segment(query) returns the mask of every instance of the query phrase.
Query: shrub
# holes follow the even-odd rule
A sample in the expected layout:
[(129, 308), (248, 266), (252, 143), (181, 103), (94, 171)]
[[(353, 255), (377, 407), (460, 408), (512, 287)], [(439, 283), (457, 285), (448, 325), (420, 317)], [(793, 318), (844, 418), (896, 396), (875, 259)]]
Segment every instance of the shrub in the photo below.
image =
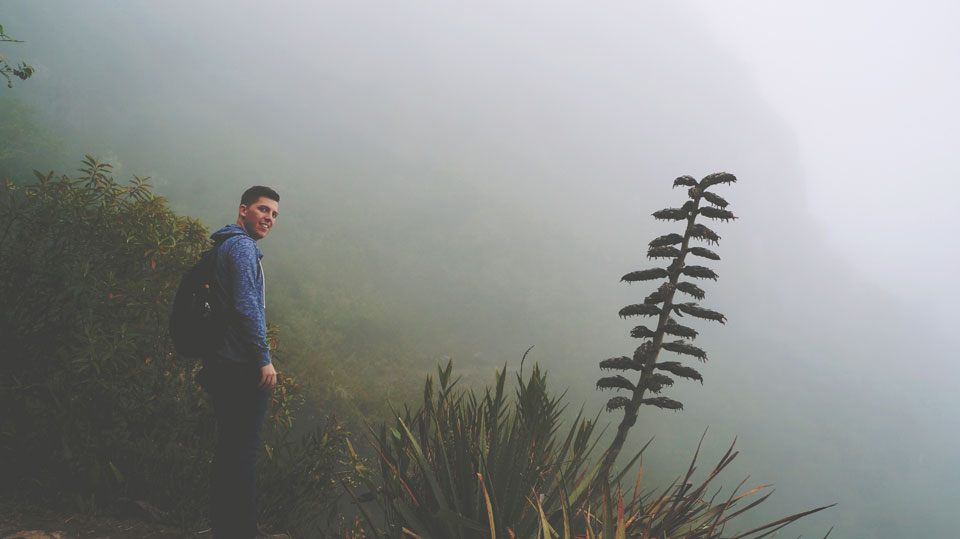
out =
[(380, 457), (380, 486), (369, 485), (378, 496), (385, 521), (382, 529), (370, 522), (376, 533), (398, 538), (406, 530), (422, 537), (460, 538), (501, 536), (534, 537), (539, 526), (540, 514), (527, 502), (535, 494), (552, 518), (560, 519), (563, 506), (578, 507), (587, 498), (584, 488), (597, 470), (588, 468), (588, 458), (597, 441), (594, 435), (595, 422), (578, 414), (568, 431), (560, 434), (561, 398), (549, 394), (545, 376), (537, 367), (526, 381), (518, 376), (515, 397), (510, 401), (505, 391), (506, 372), (497, 371), (493, 388), (487, 388), (482, 394), (457, 388), (451, 376), (452, 362), (438, 369), (439, 387), (435, 391), (432, 377), (425, 382), (423, 405), (414, 412), (407, 408), (393, 426), (381, 425), (373, 434), (373, 444)]
[[(155, 508), (154, 517), (181, 524), (197, 525), (206, 512), (210, 462), (217, 427), (206, 397), (194, 381), (198, 363), (173, 353), (167, 330), (170, 305), (181, 276), (208, 246), (207, 231), (199, 221), (175, 214), (152, 192), (147, 179), (136, 178), (126, 186), (116, 183), (110, 175), (111, 167), (87, 155), (77, 178), (38, 173), (36, 183), (21, 186), (7, 181), (0, 191), (0, 295), (5, 302), (0, 314), (0, 331), (5, 347), (0, 366), (0, 460), (14, 464), (0, 469), (0, 490), (67, 509), (94, 512), (136, 503)], [(264, 520), (273, 523), (315, 519), (329, 510), (335, 473), (346, 452), (345, 433), (334, 420), (301, 439), (291, 439), (292, 415), (297, 406), (299, 387), (293, 379), (281, 378), (265, 428), (266, 458), (260, 460)], [(311, 508), (289, 502), (293, 493), (313, 496)], [(276, 345), (278, 332), (270, 330), (271, 341)]]
[[(641, 456), (646, 444), (611, 482), (597, 476), (603, 461), (591, 465), (590, 456), (598, 441), (594, 422), (578, 414), (568, 429), (561, 429), (562, 397), (549, 394), (545, 376), (537, 367), (526, 381), (518, 376), (514, 398), (508, 399), (504, 387), (506, 373), (497, 371), (493, 387), (481, 392), (456, 388), (451, 364), (438, 369), (440, 386), (435, 390), (432, 377), (425, 382), (423, 405), (415, 411), (405, 410), (392, 427), (384, 424), (372, 432), (372, 444), (379, 456), (379, 483), (368, 478), (366, 498), (376, 498), (380, 512), (364, 511), (367, 533), (375, 537), (484, 539), (544, 537), (625, 537), (638, 538), (673, 537), (719, 538), (733, 520), (764, 502), (769, 484), (741, 492), (744, 482), (724, 496), (715, 484), (718, 476), (737, 456), (732, 445), (704, 480), (696, 485), (693, 480), (699, 448), (686, 472), (666, 489), (640, 490), (641, 473), (637, 475), (632, 496), (621, 495), (620, 482)], [(759, 538), (825, 506), (807, 512), (791, 515), (735, 536)]]
[[(89, 511), (124, 496), (154, 500), (181, 493), (181, 479), (199, 473), (201, 447), (210, 443), (211, 419), (201, 408), (202, 397), (193, 387), (194, 362), (170, 354), (165, 332), (169, 298), (180, 275), (205, 246), (206, 231), (198, 221), (173, 214), (151, 191), (146, 180), (138, 178), (122, 187), (109, 176), (111, 167), (87, 156), (79, 178), (37, 174), (37, 183), (21, 187), (7, 181), (0, 196), (0, 220), (5, 224), (0, 237), (0, 293), (6, 306), (0, 313), (0, 328), (7, 350), (0, 365), (3, 388), (0, 405), (5, 411), (0, 434), (0, 454), (19, 465), (5, 468), (3, 484), (56, 502)], [(184, 472), (172, 478), (169, 469)]]

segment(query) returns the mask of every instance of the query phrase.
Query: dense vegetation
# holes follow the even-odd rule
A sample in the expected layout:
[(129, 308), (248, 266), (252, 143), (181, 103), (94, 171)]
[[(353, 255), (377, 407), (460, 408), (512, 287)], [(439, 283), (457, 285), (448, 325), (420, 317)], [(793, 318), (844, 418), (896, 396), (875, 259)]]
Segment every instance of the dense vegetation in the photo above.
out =
[[(87, 156), (77, 178), (38, 173), (35, 183), (4, 183), (0, 197), (0, 294), (4, 299), (0, 327), (6, 347), (0, 367), (0, 407), (5, 411), (0, 426), (0, 458), (17, 466), (4, 466), (0, 480), (4, 493), (85, 512), (124, 511), (134, 505), (181, 524), (194, 524), (204, 516), (215, 425), (208, 401), (194, 380), (198, 363), (174, 354), (166, 331), (170, 303), (181, 275), (207, 246), (207, 231), (197, 220), (176, 215), (151, 190), (146, 180), (138, 177), (125, 186), (111, 178), (111, 166)], [(274, 396), (265, 438), (267, 458), (261, 459), (261, 498), (267, 522), (295, 527), (299, 522), (313, 526), (331, 510), (336, 464), (346, 456), (345, 431), (333, 421), (296, 439), (290, 436), (291, 415), (299, 394), (295, 379), (287, 376)], [(276, 362), (283, 365), (283, 353), (275, 349)], [(272, 328), (272, 345), (278, 345), (278, 332)]]
[[(595, 431), (597, 420), (584, 418), (582, 409), (567, 428), (562, 428), (563, 397), (549, 393), (545, 376), (536, 366), (526, 381), (518, 374), (512, 400), (505, 390), (506, 372), (497, 371), (493, 385), (482, 393), (457, 387), (450, 364), (438, 370), (439, 387), (435, 389), (432, 377), (426, 380), (423, 403), (415, 412), (406, 408), (394, 426), (382, 425), (375, 430), (373, 445), (380, 458), (380, 483), (367, 482), (371, 493), (375, 492), (385, 524), (382, 528), (365, 512), (369, 532), (378, 537), (466, 538), (600, 537), (635, 538), (677, 537), (721, 538), (730, 521), (763, 502), (770, 494), (748, 498), (768, 488), (769, 484), (740, 493), (743, 482), (724, 496), (712, 483), (737, 455), (731, 446), (704, 480), (694, 484), (695, 456), (684, 476), (664, 490), (641, 489), (642, 471), (637, 474), (632, 494), (623, 494), (620, 483), (641, 457), (646, 444), (615, 477), (602, 476), (604, 460), (591, 457), (600, 439)], [(783, 518), (727, 537), (762, 537), (822, 508)]]

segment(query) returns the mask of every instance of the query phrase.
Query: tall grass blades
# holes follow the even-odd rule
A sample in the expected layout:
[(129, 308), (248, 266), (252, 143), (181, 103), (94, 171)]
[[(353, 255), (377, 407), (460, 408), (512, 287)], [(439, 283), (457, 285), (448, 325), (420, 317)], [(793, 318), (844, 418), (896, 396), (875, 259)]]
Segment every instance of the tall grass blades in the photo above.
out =
[(439, 388), (434, 388), (432, 377), (426, 380), (423, 406), (415, 411), (406, 409), (393, 426), (383, 425), (373, 433), (373, 444), (381, 459), (381, 489), (379, 498), (386, 517), (385, 534), (393, 538), (405, 534), (427, 538), (538, 537), (545, 528), (560, 529), (565, 513), (582, 506), (589, 497), (587, 487), (598, 468), (589, 466), (588, 458), (598, 441), (594, 435), (595, 421), (578, 414), (568, 430), (561, 431), (562, 397), (549, 395), (545, 376), (536, 365), (528, 379), (517, 378), (517, 388), (511, 400), (505, 390), (506, 372), (496, 372), (494, 385), (481, 393), (458, 389), (451, 375), (452, 363), (438, 368)]
[[(700, 445), (683, 475), (665, 488), (641, 490), (642, 466), (638, 471), (631, 496), (620, 491), (625, 474), (640, 460), (647, 443), (613, 480), (597, 476), (602, 462), (590, 463), (590, 456), (597, 442), (594, 422), (578, 414), (570, 429), (561, 429), (562, 397), (548, 394), (545, 377), (537, 367), (526, 381), (518, 377), (514, 399), (506, 399), (504, 372), (496, 372), (494, 385), (481, 393), (456, 389), (449, 364), (439, 370), (439, 389), (429, 377), (425, 384), (423, 406), (415, 411), (405, 410), (392, 425), (371, 429), (371, 442), (380, 459), (379, 482), (367, 477), (368, 494), (359, 497), (347, 489), (363, 515), (365, 536), (382, 538), (465, 539), (531, 538), (550, 539), (705, 538), (730, 537), (760, 539), (807, 515), (831, 507), (826, 506), (788, 516), (741, 532), (733, 520), (762, 504), (772, 492), (770, 484), (744, 490), (745, 481), (727, 494), (716, 483), (718, 476), (738, 455), (732, 444), (704, 479), (695, 482)], [(380, 512), (372, 511), (360, 500), (378, 501)]]

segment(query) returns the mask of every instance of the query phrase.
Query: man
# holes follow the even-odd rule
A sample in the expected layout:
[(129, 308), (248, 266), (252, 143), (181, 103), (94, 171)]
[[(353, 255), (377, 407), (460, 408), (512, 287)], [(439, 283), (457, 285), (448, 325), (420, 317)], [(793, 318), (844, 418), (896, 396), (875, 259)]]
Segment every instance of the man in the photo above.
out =
[(269, 187), (255, 186), (244, 192), (240, 203), (237, 222), (223, 227), (212, 235), (217, 253), (214, 292), (214, 307), (222, 316), (224, 327), (223, 337), (210, 356), (204, 358), (204, 384), (210, 393), (218, 425), (218, 438), (213, 466), (211, 501), (211, 517), (215, 539), (242, 539), (259, 537), (255, 499), (255, 459), (270, 392), (277, 384), (277, 373), (271, 361), (266, 336), (263, 269), (260, 260), (263, 255), (256, 243), (269, 233), (278, 218), (279, 194)]

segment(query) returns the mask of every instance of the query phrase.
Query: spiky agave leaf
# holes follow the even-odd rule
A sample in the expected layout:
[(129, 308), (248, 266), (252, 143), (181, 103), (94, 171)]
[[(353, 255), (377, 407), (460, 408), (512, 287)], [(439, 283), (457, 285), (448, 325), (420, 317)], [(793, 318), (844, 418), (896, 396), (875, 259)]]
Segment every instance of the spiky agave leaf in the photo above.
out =
[(720, 261), (720, 256), (714, 252), (708, 249), (698, 246), (688, 248), (688, 252), (694, 255), (713, 260)]
[(729, 203), (722, 197), (714, 193), (710, 192), (703, 192), (702, 195), (708, 202), (720, 208), (725, 208)]
[(610, 399), (607, 403), (606, 408), (608, 412), (612, 411), (619, 408), (628, 408), (632, 405), (630, 399), (622, 396), (618, 396)]
[(643, 364), (632, 359), (626, 356), (621, 356), (602, 360), (599, 364), (601, 370), (611, 369), (614, 370), (635, 370), (639, 371), (643, 368)]
[(689, 295), (701, 301), (705, 296), (705, 292), (695, 284), (690, 282), (683, 281), (676, 284), (676, 289)]
[(717, 280), (718, 276), (714, 271), (704, 266), (694, 265), (687, 265), (682, 268), (681, 272), (685, 275), (697, 278)]
[(649, 247), (658, 247), (670, 245), (680, 244), (683, 242), (683, 238), (680, 234), (672, 233), (660, 236), (648, 243)]
[(687, 175), (676, 178), (673, 183), (673, 187), (675, 188), (679, 186), (686, 186), (691, 187), (697, 185), (697, 181), (692, 177), (688, 175)]
[(688, 344), (682, 340), (675, 341), (662, 343), (662, 348), (666, 350), (681, 354), (689, 355), (695, 357), (705, 363), (707, 359), (707, 355), (705, 351), (695, 346)]
[[(655, 398), (642, 399), (640, 403), (655, 406), (662, 409), (682, 410), (683, 406), (680, 402), (664, 397), (653, 397)], [(608, 410), (609, 408), (609, 402), (608, 404)]]
[(704, 216), (713, 219), (725, 221), (738, 219), (733, 213), (728, 210), (715, 208), (711, 206), (707, 206), (700, 209), (699, 213)]
[(682, 208), (665, 208), (652, 214), (653, 217), (658, 220), (667, 220), (678, 221), (687, 219), (689, 216), (688, 212)]
[(688, 314), (692, 316), (704, 319), (717, 321), (724, 325), (726, 319), (724, 315), (718, 312), (703, 308), (694, 303), (680, 303), (673, 306), (677, 311)]
[(630, 335), (635, 338), (652, 338), (656, 333), (645, 326), (639, 325), (632, 329)]
[(672, 318), (670, 318), (667, 323), (664, 330), (666, 334), (692, 339), (697, 338), (698, 332), (692, 328), (679, 324)]
[(621, 375), (616, 375), (614, 376), (601, 378), (597, 382), (596, 387), (601, 390), (606, 389), (624, 389), (632, 391), (636, 388), (631, 382)]
[(720, 173), (714, 173), (706, 176), (699, 182), (699, 186), (703, 191), (714, 185), (722, 183), (735, 183), (737, 180), (734, 175), (724, 172), (718, 172)]
[(659, 394), (664, 386), (672, 386), (674, 382), (670, 377), (659, 373), (653, 373), (641, 380), (641, 384), (647, 389), (654, 393)]
[(624, 318), (631, 316), (655, 316), (661, 314), (661, 309), (655, 305), (643, 304), (635, 304), (624, 307), (619, 312), (619, 317)]
[(691, 238), (701, 239), (710, 243), (717, 244), (721, 237), (707, 227), (701, 224), (694, 224), (688, 227), (688, 232)]
[(684, 378), (696, 380), (703, 384), (703, 379), (701, 374), (693, 368), (685, 366), (678, 362), (672, 361), (660, 362), (656, 364), (655, 368), (669, 372), (674, 375)]
[(662, 268), (651, 268), (651, 269), (635, 271), (624, 275), (621, 279), (621, 282), (633, 282), (650, 280), (669, 277), (666, 269)]
[(662, 246), (658, 247), (652, 247), (648, 249), (647, 256), (649, 258), (674, 258), (679, 256), (680, 252), (677, 248), (670, 246)]

